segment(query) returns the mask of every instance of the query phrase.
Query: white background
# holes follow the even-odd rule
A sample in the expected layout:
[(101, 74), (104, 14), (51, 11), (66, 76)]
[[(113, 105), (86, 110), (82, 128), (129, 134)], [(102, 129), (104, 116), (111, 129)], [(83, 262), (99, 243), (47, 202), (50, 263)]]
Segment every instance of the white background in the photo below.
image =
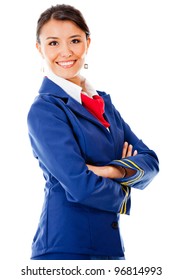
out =
[[(102, 0), (98, 1), (90, 0), (67, 0), (63, 1), (81, 10), (90, 28), (92, 41), (87, 59), (89, 69), (83, 73), (97, 89), (105, 91), (111, 95), (113, 102), (133, 131), (152, 149), (157, 153), (160, 161), (160, 173), (144, 191), (133, 190), (131, 216), (121, 216), (121, 229), (125, 243), (126, 251), (127, 265), (143, 266), (162, 265), (166, 274), (164, 279), (180, 279), (181, 239), (182, 234), (181, 227), (181, 142), (181, 105), (180, 98), (182, 87), (181, 83), (182, 71), (182, 14), (181, 1), (145, 0)], [(1, 133), (1, 185), (0, 206), (1, 224), (0, 237), (1, 247), (0, 256), (4, 259), (3, 263), (4, 273), (10, 273), (14, 265), (19, 268), (25, 264), (30, 264), (31, 244), (37, 225), (42, 205), (44, 182), (42, 174), (36, 161), (33, 157), (28, 137), (26, 119), (29, 108), (38, 91), (42, 79), (41, 72), (42, 62), (35, 48), (35, 35), (36, 23), (40, 13), (52, 5), (63, 2), (43, 0), (37, 2), (20, 0), (14, 1), (10, 0), (1, 5), (0, 32), (1, 40), (0, 48), (1, 84), (0, 123)]]

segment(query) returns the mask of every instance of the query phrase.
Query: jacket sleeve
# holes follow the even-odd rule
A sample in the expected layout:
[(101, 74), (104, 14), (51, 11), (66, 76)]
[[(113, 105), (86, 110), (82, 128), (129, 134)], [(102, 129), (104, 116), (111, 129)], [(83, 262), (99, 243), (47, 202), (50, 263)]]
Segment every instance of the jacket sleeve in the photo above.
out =
[(155, 152), (154, 151), (149, 149), (142, 141), (138, 139), (136, 135), (133, 133), (128, 124), (127, 125), (121, 117), (120, 117), (122, 125), (123, 125), (124, 133), (124, 141), (127, 141), (128, 143), (133, 145), (133, 151), (137, 150), (138, 154), (135, 156), (131, 156), (126, 158), (113, 160), (113, 161), (108, 164), (121, 166), (126, 168), (130, 168), (136, 171), (136, 172), (133, 176), (121, 179), (115, 179), (116, 181), (121, 183), (123, 185), (121, 186), (131, 187), (139, 189), (144, 189), (153, 179), (157, 174), (159, 171), (159, 163), (158, 158)]
[(28, 125), (29, 135), (34, 155), (38, 160), (41, 166), (43, 166), (49, 176), (56, 178), (57, 180), (64, 189), (68, 201), (78, 203), (106, 211), (117, 213), (119, 212), (127, 198), (125, 190), (121, 187), (120, 183), (112, 180), (95, 175), (93, 172), (88, 170), (86, 163), (83, 157), (78, 143), (75, 137), (70, 123), (64, 111), (51, 102), (38, 99), (31, 107), (28, 116)]

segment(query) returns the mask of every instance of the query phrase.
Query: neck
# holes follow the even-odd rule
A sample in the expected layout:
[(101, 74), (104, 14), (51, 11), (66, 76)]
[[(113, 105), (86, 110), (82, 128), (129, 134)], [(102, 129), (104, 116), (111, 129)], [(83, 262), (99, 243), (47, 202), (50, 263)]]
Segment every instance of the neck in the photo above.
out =
[(85, 78), (80, 75), (78, 75), (72, 78), (68, 79), (67, 80), (83, 88), (85, 87), (84, 83), (85, 85)]

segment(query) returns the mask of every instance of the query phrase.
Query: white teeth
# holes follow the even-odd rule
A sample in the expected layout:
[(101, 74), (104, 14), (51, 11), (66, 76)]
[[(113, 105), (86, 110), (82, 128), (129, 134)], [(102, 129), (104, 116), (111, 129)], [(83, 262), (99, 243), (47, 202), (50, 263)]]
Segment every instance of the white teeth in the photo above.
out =
[(59, 65), (64, 66), (69, 66), (74, 64), (74, 61), (68, 61), (66, 62), (58, 62)]

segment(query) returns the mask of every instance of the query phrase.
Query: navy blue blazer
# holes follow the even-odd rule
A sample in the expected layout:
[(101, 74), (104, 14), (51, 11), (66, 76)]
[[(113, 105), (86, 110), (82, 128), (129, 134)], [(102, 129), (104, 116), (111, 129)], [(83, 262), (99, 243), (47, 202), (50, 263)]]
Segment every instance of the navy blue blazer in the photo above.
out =
[[(150, 150), (132, 131), (122, 118), (111, 102), (110, 96), (103, 92), (98, 91), (105, 101), (105, 115), (110, 124), (110, 132), (78, 102), (71, 97), (60, 87), (45, 77), (39, 92), (28, 113), (28, 125), (29, 135), (34, 156), (38, 159), (40, 167), (43, 172), (45, 180), (45, 199), (37, 231), (33, 240), (32, 249), (32, 257), (48, 253), (69, 253), (99, 255), (124, 256), (124, 247), (119, 226), (120, 213), (130, 214), (130, 188), (144, 189), (151, 181), (158, 172), (158, 159), (154, 151)], [(136, 174), (129, 178), (113, 180), (101, 177), (88, 170), (86, 163), (99, 166), (113, 164), (128, 167), (136, 170)], [(139, 152), (135, 155), (121, 160), (122, 149), (125, 140)]]

